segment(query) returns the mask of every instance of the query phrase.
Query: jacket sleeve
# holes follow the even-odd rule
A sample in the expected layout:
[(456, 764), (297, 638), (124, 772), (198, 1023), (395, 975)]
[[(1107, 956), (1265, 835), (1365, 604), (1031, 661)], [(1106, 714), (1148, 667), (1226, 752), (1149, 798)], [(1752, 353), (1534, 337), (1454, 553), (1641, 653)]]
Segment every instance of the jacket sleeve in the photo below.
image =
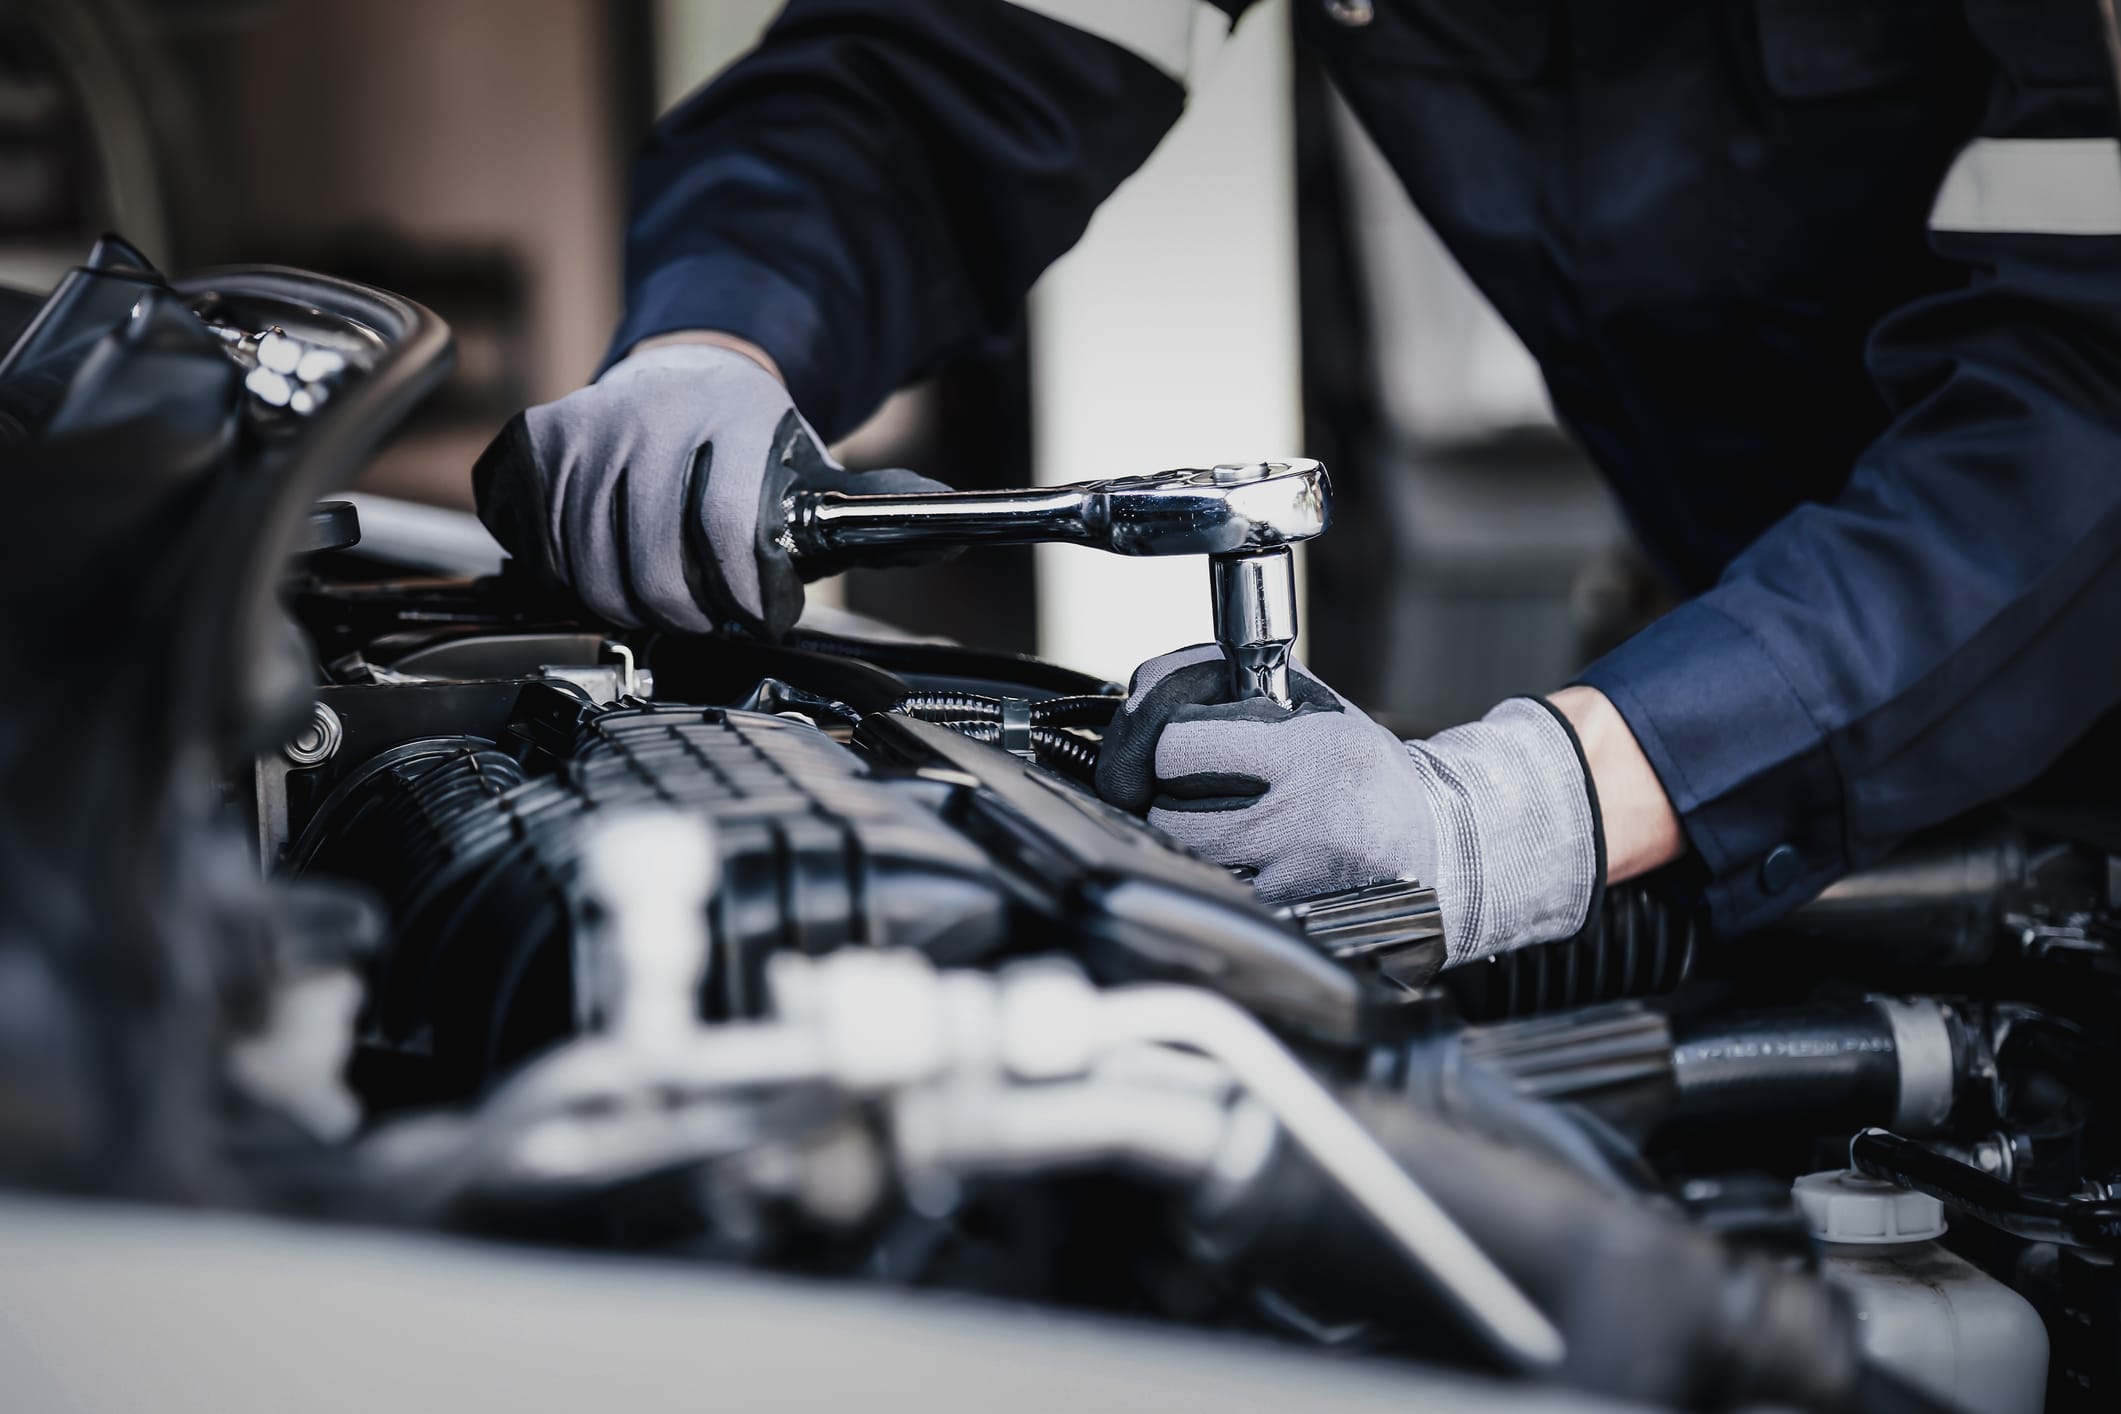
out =
[(685, 328), (716, 328), (754, 340), (778, 360), (798, 404), (828, 440), (854, 427), (889, 391), (1010, 330), (1034, 279), (1081, 236), (1098, 204), (1142, 163), (1183, 110), (1187, 64), (1197, 39), (1213, 43), (1252, 0), (789, 0), (757, 48), (660, 120), (636, 162), (626, 257), (626, 307), (611, 358), (648, 336)]
[(1834, 502), (1798, 507), (1731, 564), (1719, 583), (1592, 666), (1582, 678), (1614, 701), (1650, 757), (1709, 876), (1708, 901), (1716, 925), (1731, 932), (1766, 922), (1918, 829), (2010, 793), (2032, 780), (2121, 697), (2121, 160), (2115, 95), (2092, 5), (1971, 0), (1967, 12), (1993, 73), (1981, 130), (1949, 169), (1929, 220), (1932, 249), (1965, 268), (1964, 285), (1899, 308), (1872, 332), (1867, 363), (1893, 417)]

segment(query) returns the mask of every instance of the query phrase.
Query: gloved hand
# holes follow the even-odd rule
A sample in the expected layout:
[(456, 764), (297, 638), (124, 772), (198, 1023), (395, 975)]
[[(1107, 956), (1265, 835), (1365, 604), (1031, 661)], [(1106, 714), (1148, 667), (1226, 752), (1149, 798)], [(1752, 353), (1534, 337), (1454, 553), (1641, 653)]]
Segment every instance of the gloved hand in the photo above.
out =
[(783, 499), (793, 488), (887, 494), (948, 490), (942, 484), (900, 469), (850, 473), (830, 458), (778, 379), (744, 354), (707, 344), (658, 346), (626, 357), (590, 386), (514, 417), (482, 456), (473, 473), (480, 516), (504, 546), (550, 585), (569, 587), (594, 614), (614, 624), (699, 632), (726, 627), (777, 637), (793, 625), (803, 606), (802, 582), (842, 567), (805, 562), (800, 573), (778, 537)]
[(1126, 702), (1105, 735), (1096, 777), (1099, 793), (1214, 862), (1251, 871), (1260, 896), (1275, 902), (1395, 880), (1416, 879), (1438, 890), (1449, 962), (1456, 964), (1516, 946), (1570, 936), (1582, 927), (1604, 878), (1602, 839), (1594, 794), (1573, 729), (1541, 699), (1510, 698), (1482, 719), (1421, 742), (1402, 742), (1301, 667), (1291, 667), (1294, 712), (1263, 699), (1232, 702), (1226, 659), (1212, 643), (1165, 655), (1138, 668)]

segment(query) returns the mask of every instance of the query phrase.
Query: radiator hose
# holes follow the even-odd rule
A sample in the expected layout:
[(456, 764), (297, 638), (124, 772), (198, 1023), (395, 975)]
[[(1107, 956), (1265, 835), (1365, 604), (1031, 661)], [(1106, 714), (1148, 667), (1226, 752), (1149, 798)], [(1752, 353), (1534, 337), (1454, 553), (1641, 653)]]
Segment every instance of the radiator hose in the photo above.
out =
[[(1914, 1414), (1942, 1409), (1918, 1393), (1887, 1385), (1861, 1358), (1852, 1309), (1838, 1293), (1767, 1255), (1734, 1248), (1666, 1211), (1612, 1194), (1534, 1153), (1448, 1124), (1402, 1097), (1366, 1089), (1349, 1099), (1349, 1108), (1563, 1332), (1567, 1353), (1558, 1378), (1574, 1387), (1657, 1406), (1699, 1410), (1782, 1407), (1846, 1414), (1886, 1407)], [(1189, 1215), (1186, 1231), (1195, 1251), (1311, 1327), (1364, 1323), (1407, 1354), (1463, 1361), (1466, 1344), (1436, 1300), (1401, 1264), (1376, 1260), (1380, 1236), (1291, 1145), (1281, 1142), (1244, 1183), (1202, 1196)]]
[(1967, 1046), (1955, 1014), (1935, 1000), (1877, 999), (1853, 1005), (1824, 1005), (1673, 1020), (1673, 1094), (1668, 1122), (1687, 1124), (1792, 1120), (1820, 1132), (1884, 1123), (1915, 1132), (1931, 1132), (1943, 1126), (1952, 1107)]
[(1532, 1103), (1567, 1127), (1592, 1132), (1586, 1114), (1638, 1142), (1675, 1129), (1790, 1121), (1819, 1133), (1888, 1124), (1908, 1133), (1935, 1133), (1945, 1127), (1976, 1049), (1952, 1008), (1932, 998), (1878, 998), (1858, 1003), (1817, 1003), (1781, 1009), (1672, 1018), (1633, 1001), (1420, 1036), (1380, 1048), (1369, 1060), (1368, 1079), (1420, 1097), (1434, 1109), (1478, 1123), (1497, 1122), (1513, 1112), (1494, 1091), (1497, 1083)]

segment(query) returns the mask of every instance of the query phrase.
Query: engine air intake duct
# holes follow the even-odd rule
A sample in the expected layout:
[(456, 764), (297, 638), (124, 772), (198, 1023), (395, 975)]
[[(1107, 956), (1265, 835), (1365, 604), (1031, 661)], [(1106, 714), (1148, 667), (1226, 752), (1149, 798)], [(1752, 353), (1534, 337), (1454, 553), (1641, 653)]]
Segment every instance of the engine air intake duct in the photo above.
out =
[(915, 946), (944, 962), (972, 961), (1006, 937), (1006, 903), (987, 856), (935, 816), (918, 784), (874, 777), (856, 755), (818, 730), (769, 715), (713, 709), (641, 707), (588, 712), (556, 759), (526, 751), (527, 767), (500, 745), (463, 738), (413, 741), (356, 770), (320, 809), (293, 854), (298, 869), (366, 884), (387, 903), (393, 942), (376, 964), (356, 1076), (373, 1104), (439, 1103), (473, 1093), (522, 1057), (596, 1023), (586, 996), (578, 866), (584, 820), (595, 812), (639, 806), (698, 813), (713, 824), (723, 882), (708, 911), (714, 953), (700, 1008), (709, 1019), (757, 1012), (766, 957), (781, 948), (821, 953), (856, 944)]

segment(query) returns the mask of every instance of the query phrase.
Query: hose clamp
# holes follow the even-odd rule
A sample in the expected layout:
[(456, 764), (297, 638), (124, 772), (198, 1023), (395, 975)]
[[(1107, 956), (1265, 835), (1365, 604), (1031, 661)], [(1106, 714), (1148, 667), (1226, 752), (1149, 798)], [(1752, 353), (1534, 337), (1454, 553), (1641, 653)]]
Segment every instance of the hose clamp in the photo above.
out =
[(1933, 1000), (1874, 996), (1869, 999), (1885, 1017), (1892, 1033), (1899, 1074), (1899, 1094), (1891, 1128), (1903, 1134), (1933, 1134), (1944, 1128), (1953, 1107), (1958, 1082), (1953, 1027), (1945, 1006)]
[(1023, 760), (1036, 763), (1037, 757), (1033, 741), (1032, 703), (1027, 699), (1006, 696), (1001, 701), (1001, 726), (1000, 743), (1003, 749)]

